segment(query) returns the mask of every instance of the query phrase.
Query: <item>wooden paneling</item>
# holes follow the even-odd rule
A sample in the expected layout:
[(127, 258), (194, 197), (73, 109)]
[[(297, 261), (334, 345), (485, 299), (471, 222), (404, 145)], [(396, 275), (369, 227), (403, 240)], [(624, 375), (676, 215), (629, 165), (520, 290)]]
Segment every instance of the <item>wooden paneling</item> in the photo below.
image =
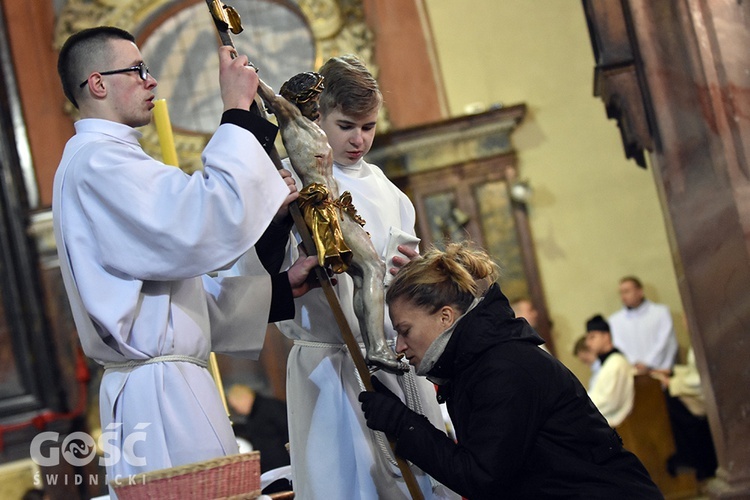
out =
[(698, 493), (694, 475), (684, 474), (673, 477), (668, 474), (666, 466), (667, 459), (676, 451), (664, 394), (660, 382), (647, 375), (635, 376), (634, 385), (635, 390), (633, 411), (616, 429), (622, 438), (624, 447), (635, 454), (641, 461), (655, 483), (667, 499), (689, 497)]
[(502, 265), (510, 266), (502, 287), (511, 300), (516, 296), (528, 296), (538, 311), (538, 331), (545, 340), (550, 351), (554, 351), (547, 308), (525, 205), (509, 197), (509, 186), (518, 178), (516, 156), (509, 137), (527, 113), (526, 105), (519, 104), (472, 115), (453, 118), (394, 131), (377, 137), (368, 160), (380, 166), (413, 201), (417, 214), (417, 234), (422, 240), (421, 249), (425, 250), (435, 243), (439, 246), (446, 239), (454, 241), (468, 239), (487, 250)]

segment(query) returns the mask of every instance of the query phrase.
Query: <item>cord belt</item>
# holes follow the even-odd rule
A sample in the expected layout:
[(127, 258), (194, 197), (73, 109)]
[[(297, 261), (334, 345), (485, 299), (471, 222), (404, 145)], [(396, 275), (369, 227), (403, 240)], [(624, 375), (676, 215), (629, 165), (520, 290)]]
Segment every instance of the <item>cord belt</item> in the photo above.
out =
[[(296, 339), (294, 341), (294, 345), (305, 347), (315, 348), (336, 349), (345, 349), (347, 346), (343, 343), (332, 343), (312, 341)], [(364, 343), (358, 343), (360, 349), (365, 349)]]
[(165, 355), (139, 360), (132, 360), (120, 363), (108, 363), (104, 364), (104, 370), (117, 369), (128, 369), (150, 364), (166, 362), (187, 362), (206, 368), (208, 367), (208, 361), (187, 355), (172, 354), (174, 355)]

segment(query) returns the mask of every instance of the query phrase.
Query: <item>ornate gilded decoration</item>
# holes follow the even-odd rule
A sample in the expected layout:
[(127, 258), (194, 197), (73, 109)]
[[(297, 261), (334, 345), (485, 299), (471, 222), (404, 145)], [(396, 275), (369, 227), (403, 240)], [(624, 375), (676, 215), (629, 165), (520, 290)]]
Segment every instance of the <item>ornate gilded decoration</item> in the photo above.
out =
[(299, 205), (316, 246), (319, 263), (322, 267), (330, 266), (334, 273), (341, 273), (346, 272), (352, 260), (352, 251), (345, 243), (339, 220), (345, 216), (351, 217), (354, 221), (364, 227), (365, 221), (358, 213), (352, 202), (350, 191), (345, 191), (338, 200), (333, 200), (327, 187), (320, 183), (312, 183), (300, 191), (298, 201)]
[(113, 25), (129, 31), (135, 34), (144, 26), (149, 17), (166, 5), (176, 3), (172, 0), (69, 0), (62, 9), (58, 18), (55, 29), (55, 46), (59, 48), (70, 35), (80, 30), (100, 25)]
[(341, 210), (350, 217), (362, 227), (367, 223), (358, 213), (352, 201), (352, 194), (348, 191), (346, 191), (341, 194), (339, 199), (334, 202), (335, 206)]
[(334, 273), (343, 273), (348, 269), (353, 256), (351, 250), (346, 244), (340, 226), (338, 213), (328, 190), (323, 184), (313, 183), (300, 191), (298, 201), (306, 222), (316, 246), (319, 264), (324, 267), (330, 266)]
[[(373, 57), (374, 37), (365, 22), (362, 0), (297, 0), (289, 3), (295, 3), (310, 28), (315, 44), (315, 67), (309, 69), (314, 70), (330, 57), (348, 53), (357, 54), (367, 65), (373, 74), (377, 76), (377, 70)], [(145, 41), (139, 38), (145, 33), (153, 33), (153, 23), (163, 24), (168, 20), (163, 18), (165, 12), (178, 12), (182, 9), (194, 6), (199, 0), (69, 0), (60, 10), (55, 29), (55, 45), (58, 49), (71, 34), (85, 28), (101, 25), (114, 25), (132, 32), (142, 46)], [(177, 127), (174, 131), (175, 142), (181, 168), (188, 173), (201, 168), (201, 153), (211, 135), (181, 130)], [(157, 158), (161, 157), (157, 134), (153, 124), (142, 128), (143, 136), (141, 143), (147, 152)], [(384, 113), (378, 127), (382, 130), (389, 128)], [(237, 37), (252, 36), (250, 27), (246, 26), (245, 32)], [(71, 105), (66, 108), (71, 115), (76, 116), (77, 112)], [(206, 11), (206, 24), (211, 23), (211, 15)]]

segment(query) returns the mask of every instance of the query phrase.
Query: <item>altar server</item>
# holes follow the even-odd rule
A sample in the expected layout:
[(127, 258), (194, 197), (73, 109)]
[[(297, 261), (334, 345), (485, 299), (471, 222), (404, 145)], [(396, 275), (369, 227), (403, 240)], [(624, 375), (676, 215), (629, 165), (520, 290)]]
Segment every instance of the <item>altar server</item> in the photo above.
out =
[(256, 94), (258, 76), (245, 55), (232, 58), (231, 48), (220, 48), (220, 83), (224, 112), (219, 127), (203, 151), (203, 170), (190, 175), (150, 157), (139, 145), (140, 133), (135, 128), (150, 123), (156, 80), (151, 76), (131, 33), (112, 27), (98, 27), (72, 34), (60, 51), (58, 69), (66, 96), (79, 109), (81, 119), (75, 123), (76, 134), (67, 144), (55, 177), (53, 197), (54, 227), (63, 278), (84, 352), (105, 367), (100, 390), (101, 423), (108, 480), (128, 480), (129, 475), (208, 459), (238, 452), (233, 431), (206, 363), (212, 350), (256, 357), (262, 346), (267, 322), (293, 316), (292, 298), (307, 291), (306, 276), (316, 259), (299, 259), (288, 273), (269, 275), (262, 264), (264, 256), (250, 251), (241, 268), (247, 276), (218, 279), (207, 274), (231, 265), (260, 239), (272, 219), (287, 217), (287, 206), (298, 195), (290, 177), (278, 173), (264, 149), (272, 145), (277, 127), (247, 111)]

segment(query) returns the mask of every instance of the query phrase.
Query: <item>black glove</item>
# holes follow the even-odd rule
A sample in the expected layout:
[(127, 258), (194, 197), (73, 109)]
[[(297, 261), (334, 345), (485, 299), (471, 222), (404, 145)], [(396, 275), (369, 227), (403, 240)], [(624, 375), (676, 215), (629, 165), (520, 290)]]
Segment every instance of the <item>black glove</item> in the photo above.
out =
[(358, 398), (365, 416), (367, 426), (372, 429), (384, 432), (389, 438), (396, 439), (399, 435), (404, 424), (404, 420), (409, 413), (413, 413), (401, 400), (374, 376), (370, 378), (375, 392), (361, 392)]

